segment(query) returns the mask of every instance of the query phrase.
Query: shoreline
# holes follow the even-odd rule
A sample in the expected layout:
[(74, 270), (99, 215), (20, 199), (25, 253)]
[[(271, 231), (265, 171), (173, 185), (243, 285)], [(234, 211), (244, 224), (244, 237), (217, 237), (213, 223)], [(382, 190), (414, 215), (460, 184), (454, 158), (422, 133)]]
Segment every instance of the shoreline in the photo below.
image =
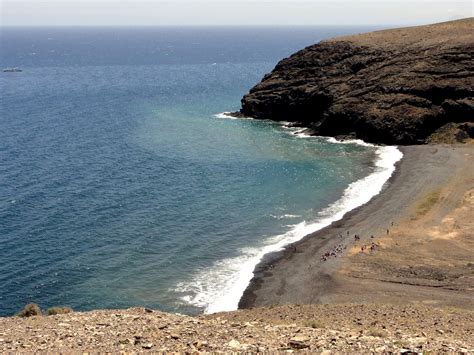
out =
[[(369, 244), (378, 240), (386, 234), (387, 229), (396, 228), (407, 220), (413, 213), (413, 205), (424, 194), (447, 185), (451, 181), (455, 171), (467, 171), (466, 179), (474, 176), (474, 169), (467, 166), (463, 160), (464, 155), (470, 155), (471, 161), (473, 151), (471, 146), (457, 146), (426, 145), (422, 146), (405, 146), (399, 147), (404, 156), (396, 165), (395, 171), (385, 184), (383, 189), (368, 202), (346, 213), (343, 218), (320, 230), (307, 235), (297, 242), (286, 246), (284, 250), (266, 255), (255, 268), (253, 277), (239, 302), (239, 309), (286, 304), (299, 304), (351, 302), (351, 290), (344, 285), (363, 281), (341, 275), (340, 271), (347, 268), (347, 261), (355, 245)], [(439, 297), (448, 305), (456, 305), (471, 304), (463, 293), (449, 302), (448, 292), (444, 295), (441, 289)], [(360, 297), (352, 302), (379, 301), (376, 297), (370, 297), (359, 289)], [(320, 260), (324, 253), (334, 251), (337, 257), (329, 256), (326, 261)], [(409, 280), (402, 280), (400, 288), (408, 288)], [(390, 298), (384, 290), (379, 298), (382, 300)], [(355, 234), (359, 235), (360, 241), (353, 238)]]
[(371, 198), (368, 202), (349, 211), (340, 219), (333, 222), (329, 225), (317, 231), (308, 234), (298, 241), (297, 242), (286, 245), (283, 250), (266, 254), (262, 260), (257, 264), (254, 271), (254, 275), (241, 297), (238, 306), (238, 310), (253, 308), (255, 307), (256, 297), (255, 293), (261, 286), (262, 280), (274, 267), (279, 261), (286, 259), (291, 259), (294, 255), (298, 253), (298, 247), (311, 238), (318, 238), (320, 235), (322, 240), (318, 241), (321, 243), (321, 253), (326, 243), (324, 243), (327, 239), (326, 234), (330, 234), (332, 227), (341, 226), (361, 209), (372, 202), (374, 198), (383, 194), (388, 187), (399, 174), (399, 169), (401, 164), (405, 158), (405, 152), (399, 147), (398, 149), (402, 151), (403, 157), (395, 163), (395, 169), (391, 176), (385, 183), (381, 191), (376, 195)]
[[(285, 122), (276, 122), (268, 120), (269, 124), (276, 124), (290, 135), (305, 139), (311, 139), (320, 138), (330, 144), (348, 144), (359, 145), (373, 149), (373, 158), (369, 163), (372, 170), (369, 174), (347, 185), (339, 198), (320, 210), (309, 222), (303, 221), (297, 224), (295, 228), (288, 231), (283, 234), (274, 236), (275, 240), (273, 243), (266, 245), (250, 255), (244, 258), (236, 272), (236, 276), (232, 278), (224, 293), (220, 293), (216, 298), (205, 307), (203, 314), (212, 314), (218, 312), (239, 310), (239, 303), (254, 276), (254, 270), (270, 256), (283, 252), (287, 247), (299, 242), (310, 234), (315, 233), (340, 220), (347, 214), (370, 201), (382, 191), (387, 182), (396, 171), (396, 166), (404, 154), (395, 146), (379, 146), (354, 139), (337, 140), (333, 137), (322, 137), (305, 134), (306, 129), (296, 128), (286, 126)], [(217, 118), (255, 120), (250, 117), (232, 117), (228, 112), (224, 112), (213, 116)]]

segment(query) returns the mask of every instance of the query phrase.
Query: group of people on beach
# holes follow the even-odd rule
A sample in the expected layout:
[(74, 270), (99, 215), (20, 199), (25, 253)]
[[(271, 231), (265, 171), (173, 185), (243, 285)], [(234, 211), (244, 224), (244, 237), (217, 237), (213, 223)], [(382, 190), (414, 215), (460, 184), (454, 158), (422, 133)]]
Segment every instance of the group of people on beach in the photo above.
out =
[[(371, 252), (375, 251), (376, 247), (380, 246), (376, 243), (372, 241), (370, 244), (363, 244), (360, 248), (360, 250), (363, 254), (367, 249), (370, 253)], [(354, 239), (356, 242), (360, 240), (360, 235), (356, 234), (354, 235)], [(372, 239), (375, 237), (372, 235), (369, 237)], [(389, 233), (389, 229), (387, 229), (387, 234)], [(393, 221), (392, 224), (393, 226)]]
[[(342, 254), (346, 247), (344, 244), (340, 243), (333, 248), (329, 251), (325, 252), (322, 256), (320, 260), (323, 262), (327, 260), (332, 257), (336, 257), (341, 254)], [(363, 244), (360, 248), (361, 253), (365, 253), (365, 251), (374, 252), (378, 246), (381, 246), (377, 243), (372, 241), (370, 244)], [(361, 236), (358, 234), (354, 234), (354, 242), (361, 240)], [(387, 227), (386, 233), (390, 235), (390, 231)], [(350, 231), (346, 231), (348, 238), (350, 235)], [(344, 235), (339, 234), (340, 239), (342, 239)], [(390, 226), (394, 226), (394, 222), (392, 221)], [(374, 239), (373, 234), (369, 238)]]
[(321, 257), (321, 261), (326, 261), (331, 257), (336, 257), (341, 254), (343, 253), (344, 249), (346, 249), (346, 246), (343, 244), (341, 243), (337, 245), (334, 248), (329, 251), (328, 251)]
[(369, 252), (371, 252), (375, 251), (376, 247), (380, 246), (377, 243), (373, 242), (371, 242), (370, 246), (365, 244), (361, 246), (361, 252), (365, 252), (365, 250), (369, 250)]

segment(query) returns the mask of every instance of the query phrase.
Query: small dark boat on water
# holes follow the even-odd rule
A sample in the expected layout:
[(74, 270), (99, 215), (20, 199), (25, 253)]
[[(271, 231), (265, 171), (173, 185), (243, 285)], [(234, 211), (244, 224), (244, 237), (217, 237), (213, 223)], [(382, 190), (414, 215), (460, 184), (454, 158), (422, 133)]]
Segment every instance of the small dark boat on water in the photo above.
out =
[(16, 68), (7, 68), (3, 69), (3, 72), (21, 72), (23, 71), (19, 68), (15, 67)]

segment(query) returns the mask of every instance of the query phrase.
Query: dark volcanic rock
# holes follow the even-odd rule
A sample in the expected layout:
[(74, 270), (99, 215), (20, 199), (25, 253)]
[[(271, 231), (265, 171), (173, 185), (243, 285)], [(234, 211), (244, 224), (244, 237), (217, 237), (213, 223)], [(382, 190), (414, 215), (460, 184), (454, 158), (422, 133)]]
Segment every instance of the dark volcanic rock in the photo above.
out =
[(315, 131), (319, 135), (334, 136), (355, 134), (357, 138), (376, 143), (403, 144), (422, 143), (431, 133), (450, 122), (474, 122), (474, 65), (473, 61), (474, 47), (474, 19), (470, 18), (440, 24), (376, 32), (326, 41), (306, 48), (281, 61), (271, 72), (242, 99), (241, 115), (270, 120), (299, 122)]

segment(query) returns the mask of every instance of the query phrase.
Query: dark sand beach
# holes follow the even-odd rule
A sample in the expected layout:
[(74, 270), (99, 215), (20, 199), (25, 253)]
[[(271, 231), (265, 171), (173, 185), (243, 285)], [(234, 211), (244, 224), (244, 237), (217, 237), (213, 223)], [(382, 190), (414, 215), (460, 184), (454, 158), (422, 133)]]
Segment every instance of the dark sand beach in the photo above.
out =
[[(363, 303), (400, 303), (415, 302), (443, 306), (451, 306), (474, 309), (474, 260), (472, 254), (474, 239), (472, 234), (474, 217), (474, 150), (472, 146), (427, 145), (399, 147), (405, 156), (398, 164), (396, 171), (382, 192), (365, 205), (347, 214), (344, 218), (288, 247), (283, 252), (269, 256), (255, 269), (255, 275), (240, 301), (239, 308), (246, 308), (287, 304)], [(323, 254), (336, 250), (338, 245), (342, 252), (321, 261)]]

